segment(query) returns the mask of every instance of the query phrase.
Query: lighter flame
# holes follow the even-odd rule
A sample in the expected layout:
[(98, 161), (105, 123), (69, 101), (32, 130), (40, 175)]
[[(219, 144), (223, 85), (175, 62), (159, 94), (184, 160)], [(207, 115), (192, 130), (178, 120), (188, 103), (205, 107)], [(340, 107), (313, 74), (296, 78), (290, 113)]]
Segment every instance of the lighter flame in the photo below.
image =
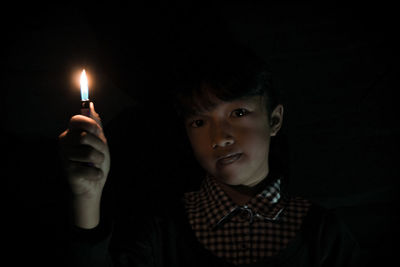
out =
[(89, 96), (88, 89), (88, 80), (86, 74), (85, 69), (83, 69), (80, 79), (81, 93), (81, 100), (84, 101), (89, 100), (88, 94)]

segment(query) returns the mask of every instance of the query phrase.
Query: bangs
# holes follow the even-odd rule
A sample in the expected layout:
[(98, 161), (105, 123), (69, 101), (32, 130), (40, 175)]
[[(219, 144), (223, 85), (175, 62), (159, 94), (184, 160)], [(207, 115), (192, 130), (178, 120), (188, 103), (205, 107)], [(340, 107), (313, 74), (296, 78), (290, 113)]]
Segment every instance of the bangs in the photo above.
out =
[(245, 90), (238, 84), (232, 83), (232, 79), (230, 84), (226, 84), (224, 85), (220, 83), (216, 84), (211, 84), (211, 82), (204, 82), (191, 90), (186, 94), (181, 94), (178, 98), (180, 110), (180, 116), (183, 118), (194, 116), (213, 110), (216, 106), (222, 102), (229, 102), (237, 100), (242, 98), (254, 96), (265, 96), (265, 91), (260, 88), (253, 88), (253, 90)]

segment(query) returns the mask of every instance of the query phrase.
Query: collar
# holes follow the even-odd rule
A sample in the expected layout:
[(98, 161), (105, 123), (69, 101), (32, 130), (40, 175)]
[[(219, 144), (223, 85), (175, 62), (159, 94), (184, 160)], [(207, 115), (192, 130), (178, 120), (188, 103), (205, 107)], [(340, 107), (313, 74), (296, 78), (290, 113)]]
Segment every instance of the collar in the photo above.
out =
[(232, 201), (226, 193), (222, 190), (214, 176), (207, 175), (202, 183), (199, 191), (185, 194), (185, 201), (188, 212), (193, 214), (197, 218), (203, 218), (205, 224), (212, 229), (218, 227), (228, 221), (243, 221), (243, 214), (245, 213), (249, 216), (245, 217), (250, 220), (250, 224), (256, 219), (276, 221), (283, 210), (283, 201), (282, 201), (280, 188), (281, 184), (281, 178), (274, 179), (266, 185), (265, 189), (252, 198), (243, 206), (238, 205)]

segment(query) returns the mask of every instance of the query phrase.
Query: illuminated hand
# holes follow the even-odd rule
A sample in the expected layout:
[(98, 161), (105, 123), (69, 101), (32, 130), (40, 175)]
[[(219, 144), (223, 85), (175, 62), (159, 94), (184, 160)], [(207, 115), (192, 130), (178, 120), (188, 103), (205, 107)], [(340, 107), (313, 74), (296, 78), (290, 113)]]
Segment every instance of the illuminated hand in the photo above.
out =
[(76, 197), (91, 199), (101, 197), (102, 191), (108, 175), (110, 167), (110, 156), (106, 138), (104, 134), (101, 122), (99, 115), (95, 112), (93, 103), (90, 103), (90, 118), (82, 115), (75, 115), (70, 120), (68, 129), (63, 132), (59, 137), (60, 151), (64, 164), (64, 169), (73, 194)]

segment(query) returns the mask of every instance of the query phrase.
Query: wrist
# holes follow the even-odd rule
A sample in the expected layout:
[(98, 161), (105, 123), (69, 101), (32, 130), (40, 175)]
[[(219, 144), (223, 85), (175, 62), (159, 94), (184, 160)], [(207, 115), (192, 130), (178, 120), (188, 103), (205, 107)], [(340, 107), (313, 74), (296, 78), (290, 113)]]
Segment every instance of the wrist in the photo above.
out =
[(73, 194), (73, 193), (69, 196), (71, 196), (71, 200), (74, 202), (91, 203), (100, 203), (101, 201), (102, 195), (101, 193), (97, 194)]
[(78, 227), (86, 229), (90, 229), (95, 228), (99, 224), (100, 220), (100, 203), (101, 205), (100, 197), (98, 198), (76, 197), (72, 197), (72, 208), (73, 224)]

